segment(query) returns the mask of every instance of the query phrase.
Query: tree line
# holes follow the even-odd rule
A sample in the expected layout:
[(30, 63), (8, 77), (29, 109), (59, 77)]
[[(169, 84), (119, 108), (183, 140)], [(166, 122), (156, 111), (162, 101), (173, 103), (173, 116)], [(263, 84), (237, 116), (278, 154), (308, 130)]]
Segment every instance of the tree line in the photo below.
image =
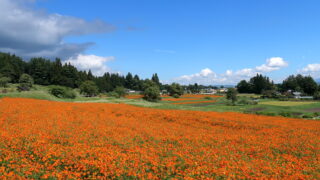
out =
[[(117, 73), (111, 73), (107, 72), (100, 76), (94, 76), (91, 71), (83, 71), (79, 70), (74, 66), (69, 63), (64, 65), (61, 60), (57, 58), (53, 61), (41, 57), (37, 58), (32, 58), (28, 61), (24, 61), (21, 57), (14, 55), (6, 53), (0, 53), (0, 77), (6, 78), (9, 82), (14, 83), (18, 83), (20, 78), (22, 74), (27, 74), (31, 76), (35, 84), (44, 85), (58, 85), (73, 88), (78, 88), (86, 81), (93, 81), (98, 88), (98, 91), (101, 93), (114, 91), (118, 87), (122, 87), (138, 91), (142, 91), (147, 80), (145, 79), (140, 79), (140, 77), (129, 72), (125, 76)], [(156, 73), (152, 76), (151, 80), (160, 87), (161, 85), (158, 75)]]
[(296, 75), (292, 75), (286, 78), (282, 83), (276, 84), (266, 76), (260, 75), (262, 74), (257, 74), (256, 76), (252, 77), (249, 81), (243, 80), (238, 83), (236, 87), (238, 92), (241, 93), (250, 93), (263, 94), (267, 92), (270, 92), (275, 91), (283, 93), (290, 91), (295, 91), (300, 92), (304, 94), (312, 96), (317, 93), (320, 89), (320, 88), (316, 81), (310, 76), (304, 76), (300, 74)]

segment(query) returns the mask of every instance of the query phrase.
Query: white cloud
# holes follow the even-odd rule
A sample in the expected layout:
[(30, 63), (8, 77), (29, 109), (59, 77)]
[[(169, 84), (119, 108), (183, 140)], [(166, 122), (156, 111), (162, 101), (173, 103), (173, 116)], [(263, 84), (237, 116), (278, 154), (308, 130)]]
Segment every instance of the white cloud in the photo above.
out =
[(315, 78), (320, 78), (320, 64), (308, 64), (307, 66), (297, 72), (304, 74), (305, 75), (310, 75), (314, 77)]
[(58, 14), (52, 14), (32, 8), (33, 6), (34, 0), (0, 0), (0, 51), (9, 52), (17, 54), (25, 57), (38, 56), (42, 56), (52, 58), (58, 57), (67, 58), (73, 55), (81, 53), (94, 43), (72, 44), (64, 42), (64, 38), (68, 36), (77, 36), (95, 33), (105, 33), (115, 30), (114, 26), (108, 24), (102, 21), (97, 20), (93, 21), (87, 21), (80, 18)]
[(233, 75), (233, 71), (232, 70), (228, 70), (225, 72), (226, 76), (232, 76)]
[(198, 75), (197, 73), (196, 76), (199, 76), (206, 77), (210, 75), (216, 76), (215, 75), (215, 74), (211, 69), (207, 68), (206, 68), (202, 70), (201, 71)]
[(266, 64), (260, 65), (262, 66), (257, 66), (256, 69), (257, 71), (262, 72), (269, 72), (281, 69), (281, 68), (289, 66), (287, 62), (282, 59), (284, 58), (278, 57), (273, 57), (268, 59), (267, 58)]
[(267, 59), (265, 64), (263, 64), (254, 68), (246, 68), (234, 71), (230, 70), (228, 70), (224, 73), (220, 74), (215, 73), (214, 71), (208, 68), (206, 68), (197, 73), (189, 75), (184, 75), (180, 77), (174, 79), (168, 82), (177, 82), (183, 84), (190, 84), (197, 83), (205, 85), (222, 84), (235, 84), (241, 80), (245, 79), (247, 80), (257, 74), (262, 74), (268, 72), (279, 70), (284, 67), (288, 66), (288, 64), (283, 58), (279, 57), (273, 57), (268, 59)]
[(302, 72), (307, 72), (305, 73), (312, 72), (320, 72), (320, 64), (308, 64), (304, 69), (303, 67)]
[(113, 56), (108, 57), (104, 57), (93, 55), (87, 55), (79, 54), (79, 55), (72, 57), (63, 62), (65, 63), (69, 63), (77, 67), (78, 69), (83, 70), (91, 70), (94, 75), (100, 76), (107, 72), (112, 72), (111, 68), (109, 68), (105, 63), (115, 59)]

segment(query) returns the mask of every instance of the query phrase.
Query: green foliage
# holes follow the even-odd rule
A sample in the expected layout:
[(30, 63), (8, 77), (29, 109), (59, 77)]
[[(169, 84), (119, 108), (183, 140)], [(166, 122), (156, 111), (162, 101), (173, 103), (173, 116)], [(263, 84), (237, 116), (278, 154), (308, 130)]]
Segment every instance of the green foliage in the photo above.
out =
[(8, 87), (8, 83), (12, 80), (8, 77), (4, 77), (3, 75), (3, 78), (0, 74), (0, 87), (5, 87), (3, 88)]
[(49, 89), (49, 93), (55, 96), (55, 97), (62, 98), (71, 99), (75, 99), (76, 97), (76, 93), (70, 88), (65, 87), (61, 86), (53, 85), (55, 86), (50, 86)]
[(152, 82), (148, 81), (144, 84), (144, 88), (145, 88), (143, 92), (144, 99), (151, 102), (156, 102), (160, 100), (161, 100), (160, 92), (160, 88), (159, 87), (155, 82), (151, 81)]
[(186, 88), (192, 93), (195, 94), (200, 93), (200, 88), (198, 84), (196, 82), (194, 85), (190, 85)]
[(160, 88), (161, 88), (161, 84), (158, 76), (156, 72), (154, 75), (153, 73), (151, 80), (156, 83), (159, 87)]
[(239, 105), (254, 105), (259, 104), (255, 101), (244, 98), (242, 100), (241, 98), (238, 102)]
[(172, 97), (175, 98), (179, 98), (181, 96), (177, 94), (173, 94)]
[(113, 95), (112, 93), (113, 97), (117, 97), (118, 98), (123, 97), (127, 94), (125, 88), (120, 86), (118, 87), (116, 87), (113, 91)]
[(29, 91), (31, 87), (32, 87), (34, 82), (32, 77), (30, 75), (26, 74), (22, 74), (20, 77), (19, 82), (19, 86), (17, 87), (18, 91)]
[(246, 81), (247, 80), (243, 80), (239, 82), (236, 87), (239, 93), (250, 93), (252, 92), (252, 88), (251, 84)]
[(317, 84), (311, 76), (303, 76), (299, 74), (295, 76), (293, 75), (289, 76), (288, 78), (284, 80), (281, 86), (282, 91), (285, 91), (283, 92), (290, 90), (297, 91), (305, 93), (309, 95), (312, 95), (317, 92), (318, 88), (318, 86)]
[(313, 96), (314, 100), (320, 100), (320, 91), (317, 91)]
[(233, 105), (235, 105), (235, 103), (237, 100), (237, 93), (238, 93), (236, 89), (232, 88), (229, 88), (226, 94), (226, 98), (229, 100), (231, 100)]
[(285, 117), (293, 117), (293, 116), (292, 112), (280, 112), (279, 115)]
[(279, 98), (280, 97), (280, 93), (279, 95), (276, 90), (263, 90), (262, 93), (262, 98)]
[(236, 87), (240, 93), (253, 93), (260, 94), (264, 91), (269, 90), (273, 90), (275, 87), (272, 81), (267, 77), (260, 74), (257, 74), (257, 75), (251, 78), (249, 82), (243, 80), (238, 83)]
[(109, 92), (108, 91), (107, 96), (112, 97), (119, 98), (119, 96), (116, 92), (112, 91), (113, 92)]
[(251, 78), (249, 82), (252, 86), (252, 92), (257, 94), (261, 94), (263, 90), (272, 90), (274, 87), (274, 85), (272, 81), (270, 81), (268, 77), (264, 76), (260, 75), (262, 74), (257, 74), (255, 77)]
[(134, 79), (131, 73), (130, 72), (126, 75), (125, 80), (125, 87), (129, 89), (134, 89), (134, 85), (135, 85)]
[[(143, 90), (142, 87), (143, 80), (141, 80), (137, 74), (132, 78), (133, 75), (130, 73), (126, 78), (118, 73), (106, 73), (102, 76), (98, 77), (94, 76), (91, 71), (80, 71), (75, 67), (69, 63), (67, 64), (62, 64), (61, 60), (58, 57), (54, 62), (48, 59), (42, 58), (31, 58), (31, 60), (27, 62), (24, 61), (20, 58), (14, 55), (11, 55), (7, 53), (0, 53), (0, 74), (6, 77), (10, 78), (12, 83), (18, 83), (20, 76), (24, 73), (29, 74), (34, 80), (34, 84), (45, 85), (57, 85), (64, 86), (72, 88), (78, 88), (84, 82), (88, 80), (95, 82), (98, 87), (99, 92), (110, 92), (114, 90), (117, 86), (121, 86), (140, 91)], [(160, 86), (159, 78), (155, 73), (153, 76), (154, 81)]]
[(213, 98), (209, 96), (205, 96), (207, 97), (204, 97), (204, 99), (209, 100), (213, 100)]
[(97, 95), (98, 93), (98, 88), (95, 83), (96, 82), (90, 81), (87, 81), (83, 82), (80, 86), (80, 93), (88, 97), (92, 97)]
[(183, 95), (184, 91), (182, 87), (183, 86), (179, 86), (181, 85), (177, 83), (172, 83), (168, 88), (168, 90), (167, 90), (170, 96), (172, 96), (176, 98), (181, 97), (179, 96)]

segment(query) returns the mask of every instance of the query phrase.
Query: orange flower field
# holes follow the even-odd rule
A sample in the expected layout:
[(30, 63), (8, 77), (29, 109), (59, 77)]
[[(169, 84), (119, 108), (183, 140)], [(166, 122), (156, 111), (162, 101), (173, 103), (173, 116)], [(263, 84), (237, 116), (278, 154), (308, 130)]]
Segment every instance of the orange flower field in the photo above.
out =
[(179, 179), (261, 179), (320, 179), (320, 122), (313, 120), (292, 119), (280, 117), (271, 117), (231, 112), (225, 113), (151, 109), (122, 104), (84, 103), (71, 103), (15, 98), (2, 98), (0, 104), (0, 179), (38, 178), (77, 179), (168, 179), (172, 178)]

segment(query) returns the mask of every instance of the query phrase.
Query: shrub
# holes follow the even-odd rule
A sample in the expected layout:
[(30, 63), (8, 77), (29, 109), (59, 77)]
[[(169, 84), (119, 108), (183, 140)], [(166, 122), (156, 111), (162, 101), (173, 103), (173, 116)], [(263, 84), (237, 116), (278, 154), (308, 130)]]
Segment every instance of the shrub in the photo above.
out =
[(19, 86), (17, 87), (18, 91), (28, 91), (30, 90), (32, 86), (34, 81), (33, 82), (33, 78), (30, 75), (26, 74), (22, 74), (20, 77), (19, 82)]
[(314, 100), (320, 100), (320, 91), (316, 92), (314, 95), (314, 97), (313, 95)]
[(245, 105), (255, 105), (259, 103), (253, 100), (243, 99), (242, 99), (238, 101), (238, 104)]
[(76, 98), (76, 96), (75, 92), (71, 89), (66, 87), (60, 86), (51, 86), (49, 90), (50, 94), (51, 94), (59, 98), (63, 98), (72, 99)]
[(313, 114), (314, 117), (319, 117), (320, 116), (320, 112), (316, 112), (314, 113)]
[(151, 87), (146, 88), (143, 93), (144, 97), (143, 98), (148, 101), (152, 102), (156, 102), (160, 100), (161, 100), (160, 94), (160, 90), (158, 86), (149, 86)]
[(204, 97), (204, 99), (209, 100), (213, 100), (213, 98), (209, 96), (205, 96), (207, 97)]
[(285, 117), (292, 117), (293, 116), (291, 112), (280, 112), (279, 115)]
[(86, 95), (84, 96), (91, 97), (96, 96), (98, 93), (98, 88), (94, 82), (92, 81), (86, 81), (82, 83), (80, 87), (80, 93)]
[(173, 94), (172, 97), (175, 98), (179, 98), (181, 96), (177, 94)]
[(226, 97), (228, 100), (231, 100), (233, 105), (235, 105), (235, 103), (237, 100), (237, 90), (233, 88), (229, 88), (227, 92)]
[(304, 118), (308, 119), (313, 118), (313, 116), (308, 114), (306, 114), (301, 117)]
[(184, 90), (183, 90), (182, 86), (181, 86), (177, 83), (172, 83), (168, 88), (169, 95), (176, 98), (177, 97), (181, 97), (179, 96), (183, 95)]
[(123, 97), (127, 94), (125, 88), (120, 86), (116, 87), (113, 91), (113, 96), (118, 98)]
[(263, 90), (262, 92), (262, 96), (260, 97), (265, 98), (279, 98), (279, 95), (277, 91), (273, 90)]
[(0, 77), (0, 87), (4, 87), (4, 88), (8, 87), (8, 83), (9, 83), (11, 79), (7, 77)]
[(257, 115), (261, 115), (272, 116), (276, 116), (276, 113), (270, 112), (260, 112), (262, 111), (258, 112), (260, 111), (256, 112)]

